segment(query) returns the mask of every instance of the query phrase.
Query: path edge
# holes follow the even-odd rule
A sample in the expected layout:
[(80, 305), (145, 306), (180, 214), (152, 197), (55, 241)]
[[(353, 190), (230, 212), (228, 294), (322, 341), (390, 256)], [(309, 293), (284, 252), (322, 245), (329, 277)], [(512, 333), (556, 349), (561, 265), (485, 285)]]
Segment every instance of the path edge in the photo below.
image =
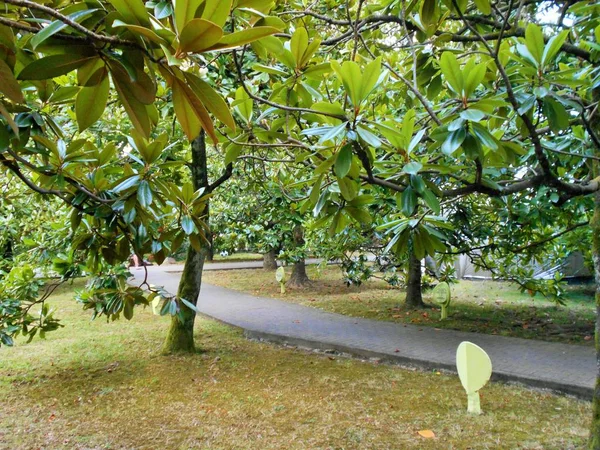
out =
[[(247, 329), (226, 322), (219, 319), (214, 319), (243, 330), (246, 338), (268, 342), (281, 345), (300, 347), (323, 351), (333, 350), (337, 352), (349, 354), (356, 357), (371, 359), (375, 358), (383, 362), (398, 365), (414, 367), (424, 370), (442, 369), (457, 374), (456, 365), (405, 356), (401, 354), (391, 354), (334, 343), (325, 342)], [(591, 400), (593, 395), (593, 388), (589, 388), (546, 380), (525, 377), (502, 371), (493, 371), (491, 380), (496, 382), (511, 383), (516, 383), (532, 388), (546, 390), (556, 393), (565, 394), (585, 400)]]

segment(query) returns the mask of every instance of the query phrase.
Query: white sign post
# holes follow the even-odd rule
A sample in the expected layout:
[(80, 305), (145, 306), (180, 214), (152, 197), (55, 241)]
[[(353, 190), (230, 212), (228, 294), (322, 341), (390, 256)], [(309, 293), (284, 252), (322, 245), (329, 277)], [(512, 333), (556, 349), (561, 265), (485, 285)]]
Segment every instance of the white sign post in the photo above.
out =
[(440, 320), (447, 319), (448, 315), (448, 307), (450, 303), (451, 298), (451, 294), (449, 285), (445, 282), (440, 282), (433, 290), (432, 295), (434, 303), (438, 304), (441, 308), (441, 315)]
[(285, 286), (286, 279), (286, 275), (285, 271), (283, 267), (279, 267), (276, 272), (275, 275), (276, 280), (280, 285), (281, 290), (281, 294), (285, 294), (286, 293)]
[(487, 353), (478, 346), (468, 341), (464, 341), (457, 347), (456, 361), (458, 374), (461, 382), (467, 394), (468, 400), (468, 413), (477, 414), (481, 414), (479, 390), (484, 387), (491, 377), (492, 371), (492, 363)]

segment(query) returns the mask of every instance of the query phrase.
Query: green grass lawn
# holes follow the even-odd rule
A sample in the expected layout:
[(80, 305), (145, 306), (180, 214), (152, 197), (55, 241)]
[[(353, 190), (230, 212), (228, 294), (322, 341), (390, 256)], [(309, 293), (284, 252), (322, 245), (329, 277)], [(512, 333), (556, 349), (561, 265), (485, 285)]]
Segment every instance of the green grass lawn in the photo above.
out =
[(257, 261), (263, 261), (263, 255), (258, 253), (240, 252), (242, 253), (234, 253), (227, 256), (222, 256), (218, 253), (215, 254), (213, 262), (234, 262)]
[[(585, 442), (592, 410), (588, 402), (497, 383), (489, 384), (482, 392), (483, 415), (475, 417), (466, 414), (466, 397), (456, 376), (442, 373), (417, 371), (277, 347), (244, 339), (241, 331), (201, 317), (197, 323), (197, 341), (203, 352), (193, 355), (165, 357), (158, 354), (169, 322), (140, 308), (131, 322), (94, 320), (73, 301), (68, 288), (64, 288), (50, 299), (65, 327), (31, 343), (0, 349), (0, 449), (189, 449), (441, 449), (494, 448), (553, 449), (581, 448)], [(418, 430), (433, 430), (436, 439), (425, 439), (418, 434)]]
[[(390, 286), (381, 280), (370, 281), (359, 287), (346, 287), (342, 280), (340, 269), (332, 265), (319, 272), (316, 266), (310, 266), (308, 272), (313, 281), (312, 286), (301, 289), (288, 289), (285, 295), (281, 295), (273, 273), (260, 270), (208, 271), (203, 274), (204, 281), (258, 295), (277, 298), (350, 316), (476, 332), (588, 345), (593, 345), (595, 310), (592, 287), (568, 287), (566, 306), (562, 306), (539, 295), (531, 297), (510, 283), (486, 281), (463, 281), (451, 286), (453, 299), (449, 311), (449, 320), (439, 322), (440, 312), (438, 308), (415, 310), (404, 306), (404, 291)], [(424, 302), (431, 302), (430, 293), (425, 291)]]

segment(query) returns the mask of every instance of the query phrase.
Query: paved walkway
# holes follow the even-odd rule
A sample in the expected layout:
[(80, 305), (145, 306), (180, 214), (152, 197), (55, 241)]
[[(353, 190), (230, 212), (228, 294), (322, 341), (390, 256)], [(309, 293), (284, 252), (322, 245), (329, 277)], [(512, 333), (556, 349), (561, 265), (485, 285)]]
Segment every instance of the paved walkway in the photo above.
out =
[[(494, 369), (492, 379), (517, 382), (536, 387), (547, 388), (591, 399), (596, 373), (595, 351), (590, 347), (547, 342), (422, 327), (348, 317), (278, 300), (258, 297), (204, 283), (198, 304), (201, 313), (224, 322), (244, 329), (249, 337), (325, 350), (331, 349), (363, 357), (373, 357), (392, 362), (417, 366), (428, 369), (440, 368), (455, 371), (455, 354), (458, 344), (466, 339), (486, 349), (491, 358)], [(158, 267), (149, 267), (149, 283), (163, 286), (170, 292), (176, 292), (180, 273), (173, 271), (174, 266)], [(137, 279), (143, 276), (143, 271), (133, 271)]]

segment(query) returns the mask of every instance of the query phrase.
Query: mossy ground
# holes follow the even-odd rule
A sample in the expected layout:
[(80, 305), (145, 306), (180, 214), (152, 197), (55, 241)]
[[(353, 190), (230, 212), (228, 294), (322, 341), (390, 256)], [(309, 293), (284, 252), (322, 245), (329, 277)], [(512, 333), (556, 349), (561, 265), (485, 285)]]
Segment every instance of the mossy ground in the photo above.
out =
[[(169, 321), (152, 315), (149, 310), (138, 309), (132, 321), (92, 321), (71, 298), (72, 293), (66, 287), (50, 299), (66, 327), (28, 344), (18, 342), (16, 348), (0, 348), (0, 448), (5, 449), (262, 449), (435, 449), (500, 448), (555, 449), (581, 448), (586, 440), (591, 410), (588, 402), (496, 383), (488, 385), (482, 392), (483, 416), (473, 417), (466, 414), (466, 398), (456, 376), (435, 372), (423, 372), (283, 348), (246, 340), (239, 330), (199, 317), (196, 327), (198, 354), (161, 357), (160, 349)], [(424, 439), (416, 433), (426, 428), (435, 432), (436, 439)]]
[[(390, 287), (387, 283), (377, 280), (367, 282), (360, 286), (347, 286), (343, 283), (340, 269), (332, 265), (320, 270), (315, 266), (309, 266), (308, 275), (314, 282), (305, 289), (288, 289), (286, 294), (282, 296), (273, 273), (261, 270), (206, 271), (203, 281), (257, 295), (276, 298), (350, 316), (460, 330), (586, 345), (594, 345), (595, 306), (592, 286), (568, 287), (564, 306), (538, 295), (532, 297), (519, 291), (518, 287), (511, 283), (490, 281), (465, 281), (452, 285), (452, 303), (449, 310), (449, 319), (441, 322), (439, 308), (413, 309), (404, 306), (405, 290)], [(431, 294), (425, 290), (424, 301), (431, 304)]]

